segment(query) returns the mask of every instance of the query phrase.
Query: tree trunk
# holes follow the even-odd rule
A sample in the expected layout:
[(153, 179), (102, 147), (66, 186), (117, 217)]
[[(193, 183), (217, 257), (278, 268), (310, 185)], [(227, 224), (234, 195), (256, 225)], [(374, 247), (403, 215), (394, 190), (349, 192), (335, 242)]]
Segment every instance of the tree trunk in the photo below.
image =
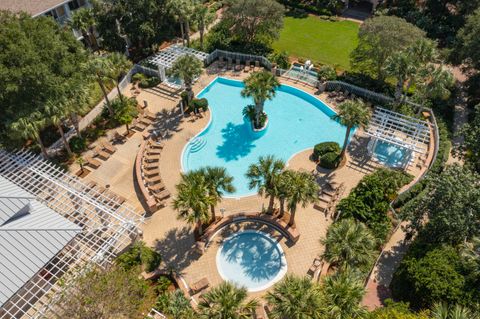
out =
[(406, 88), (405, 92), (404, 92), (402, 100), (400, 104), (404, 104), (406, 102), (407, 98), (408, 91), (409, 91), (413, 83), (413, 81), (409, 81)]
[(395, 96), (394, 94), (396, 104), (400, 104), (401, 99), (402, 95), (404, 81), (402, 76), (398, 80), (395, 91)]
[(344, 142), (341, 153), (340, 152), (340, 157), (343, 161), (344, 156), (345, 157), (347, 146), (348, 148), (348, 139), (350, 135), (351, 129), (351, 127), (347, 127), (346, 133), (345, 137)]
[(201, 236), (203, 234), (202, 223), (200, 220), (198, 221), (197, 222), (197, 227), (199, 236)]
[(280, 198), (280, 216), (281, 218), (284, 214), (284, 210), (285, 198)]
[(200, 38), (200, 46), (203, 51), (204, 38), (205, 26), (205, 21), (202, 19), (200, 22), (199, 30)]
[(185, 22), (185, 34), (187, 43), (187, 47), (190, 47), (190, 27), (189, 22), (187, 19)]
[(184, 24), (183, 20), (180, 20), (180, 26), (182, 41), (182, 45), (185, 45), (185, 39)]
[(272, 195), (270, 195), (268, 208), (267, 212), (270, 214), (272, 214), (273, 210), (274, 202), (275, 197)]
[(212, 222), (215, 222), (216, 220), (216, 214), (215, 207), (216, 206), (212, 205), (210, 207), (212, 218)]
[(98, 42), (95, 35), (95, 29), (92, 27), (90, 27), (89, 32), (92, 45), (92, 46), (94, 50), (95, 51), (99, 49)]
[(193, 98), (193, 92), (192, 87), (190, 83), (185, 83), (187, 95), (187, 106), (190, 106), (190, 104)]
[(81, 30), (82, 35), (85, 41), (88, 48), (88, 49), (92, 49), (92, 44), (88, 34), (87, 30)]
[(261, 127), (260, 119), (263, 112), (263, 101), (256, 103), (255, 104), (255, 128), (260, 129)]
[(126, 128), (127, 132), (126, 130), (128, 136), (129, 132), (129, 125), (128, 124), (124, 124), (126, 125)]
[(290, 226), (294, 225), (295, 219), (296, 209), (294, 208), (292, 208), (290, 212), (290, 219), (288, 225)]
[(108, 97), (108, 95), (101, 79), (98, 76), (97, 81), (101, 89), (105, 99), (106, 103), (110, 116), (113, 116), (114, 114), (114, 113), (109, 100)]
[(124, 102), (123, 97), (123, 96), (119, 87), (119, 81), (115, 82), (117, 83), (116, 86), (118, 94), (119, 97), (121, 102)]
[(45, 147), (41, 139), (39, 132), (37, 132), (37, 138), (36, 136), (37, 142), (39, 145), (41, 149), (42, 155), (43, 153), (44, 158), (48, 159), (49, 157)]
[(78, 114), (74, 112), (70, 114), (70, 120), (75, 129), (77, 135), (80, 139), (82, 137), (81, 132), (79, 126)]
[(70, 147), (68, 142), (65, 136), (61, 123), (59, 123), (58, 125), (57, 123), (57, 128), (61, 136), (61, 138), (69, 156), (72, 156), (73, 154)]

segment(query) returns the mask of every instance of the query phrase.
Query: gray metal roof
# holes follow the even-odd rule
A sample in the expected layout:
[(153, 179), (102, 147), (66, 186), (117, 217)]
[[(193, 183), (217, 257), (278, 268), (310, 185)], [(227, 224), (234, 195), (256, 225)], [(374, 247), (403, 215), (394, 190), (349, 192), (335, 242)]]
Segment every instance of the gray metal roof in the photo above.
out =
[(2, 305), (11, 297), (55, 256), (79, 233), (82, 229), (35, 199), (31, 194), (0, 176), (0, 305)]

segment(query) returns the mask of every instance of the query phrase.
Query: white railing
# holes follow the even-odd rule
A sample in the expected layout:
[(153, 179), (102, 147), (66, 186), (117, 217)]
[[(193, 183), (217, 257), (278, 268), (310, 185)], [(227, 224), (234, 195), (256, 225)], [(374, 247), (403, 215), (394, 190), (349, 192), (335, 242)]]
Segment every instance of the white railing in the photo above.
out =
[(269, 70), (273, 69), (270, 61), (266, 58), (262, 56), (246, 54), (242, 53), (220, 50), (216, 49), (216, 50), (209, 54), (205, 60), (205, 64), (208, 66), (209, 65), (221, 57), (227, 59), (231, 58), (234, 63), (237, 59), (244, 63), (248, 61), (253, 62), (257, 61), (264, 67)]

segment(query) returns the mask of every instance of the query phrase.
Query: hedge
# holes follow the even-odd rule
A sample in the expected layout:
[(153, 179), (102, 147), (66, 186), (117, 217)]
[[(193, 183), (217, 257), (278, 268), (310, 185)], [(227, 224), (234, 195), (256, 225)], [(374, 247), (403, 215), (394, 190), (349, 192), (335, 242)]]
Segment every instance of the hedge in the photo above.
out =
[(341, 149), (338, 143), (334, 142), (324, 142), (318, 144), (314, 146), (313, 155), (313, 160), (318, 161), (321, 157), (327, 153), (331, 153), (332, 152), (338, 154), (340, 153)]
[(321, 156), (319, 165), (324, 168), (329, 169), (335, 169), (338, 165), (340, 161), (340, 153), (338, 152), (328, 152)]

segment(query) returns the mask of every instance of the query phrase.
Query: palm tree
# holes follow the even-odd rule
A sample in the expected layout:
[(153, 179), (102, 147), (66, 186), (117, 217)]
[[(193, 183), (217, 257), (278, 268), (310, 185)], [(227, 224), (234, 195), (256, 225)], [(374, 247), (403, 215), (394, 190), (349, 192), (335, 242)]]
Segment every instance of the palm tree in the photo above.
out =
[(186, 54), (177, 59), (172, 66), (169, 72), (170, 75), (176, 77), (180, 78), (184, 83), (188, 98), (187, 103), (189, 104), (193, 97), (192, 85), (195, 79), (201, 75), (203, 71), (202, 67), (202, 62), (193, 55), (189, 54)]
[(170, 316), (169, 318), (182, 319), (190, 319), (194, 318), (194, 311), (191, 306), (189, 301), (181, 290), (178, 289), (172, 292), (165, 293), (159, 298), (158, 298), (156, 307), (164, 314)]
[(355, 127), (365, 127), (368, 125), (370, 117), (370, 111), (361, 100), (350, 100), (338, 105), (339, 112), (331, 118), (335, 120), (346, 127), (346, 133), (340, 157), (342, 161), (345, 156), (351, 131)]
[(394, 97), (397, 104), (401, 103), (403, 93), (404, 85), (408, 78), (414, 75), (416, 71), (417, 66), (414, 59), (406, 52), (400, 51), (395, 53), (386, 60), (386, 65), (385, 69), (388, 75), (396, 78), (397, 82)]
[(128, 60), (126, 56), (117, 52), (113, 52), (108, 57), (111, 67), (109, 70), (110, 72), (109, 76), (116, 84), (118, 94), (121, 101), (123, 101), (123, 96), (119, 87), (119, 84), (121, 80), (130, 69), (131, 69), (132, 65), (131, 61)]
[(50, 101), (46, 103), (45, 110), (47, 114), (49, 120), (57, 129), (60, 134), (62, 141), (67, 152), (70, 157), (74, 155), (67, 140), (63, 128), (63, 121), (67, 114), (68, 110), (65, 105), (62, 101)]
[(254, 299), (247, 301), (247, 288), (237, 288), (234, 284), (227, 282), (223, 282), (202, 296), (201, 300), (198, 306), (202, 318), (215, 319), (233, 319), (254, 318), (254, 312), (258, 302)]
[(42, 153), (45, 159), (49, 157), (45, 147), (41, 139), (40, 135), (40, 131), (45, 125), (45, 121), (41, 119), (40, 114), (34, 113), (29, 116), (20, 118), (15, 122), (10, 125), (10, 130), (11, 128), (13, 134), (20, 137), (25, 140), (34, 139), (40, 147)]
[(102, 57), (96, 57), (98, 58), (91, 59), (88, 66), (91, 72), (95, 77), (100, 88), (104, 96), (106, 103), (110, 116), (113, 116), (114, 112), (111, 105), (105, 86), (105, 82), (111, 82), (111, 78), (109, 76), (112, 71), (112, 65), (110, 60)]
[(71, 19), (69, 23), (72, 28), (80, 31), (87, 45), (90, 49), (95, 50), (97, 45), (97, 41), (96, 41), (94, 32), (93, 31), (93, 27), (96, 21), (94, 15), (92, 8), (81, 8), (73, 12)]
[(289, 195), (291, 186), (289, 182), (290, 180), (289, 171), (285, 171), (283, 172), (282, 172), (279, 179), (277, 183), (277, 187), (276, 196), (278, 197), (280, 205), (279, 211), (279, 215), (281, 218), (284, 214), (285, 210), (285, 203)]
[(76, 158), (76, 162), (80, 167), (80, 171), (82, 175), (84, 172), (84, 170), (85, 160), (83, 159), (84, 158), (80, 156)]
[(377, 243), (375, 238), (370, 231), (364, 224), (351, 219), (343, 219), (334, 224), (328, 229), (326, 237), (320, 241), (325, 246), (325, 250), (323, 257), (327, 262), (340, 268), (351, 267), (355, 267), (364, 268), (369, 266), (376, 254), (375, 249)]
[(271, 100), (275, 95), (276, 90), (280, 85), (279, 81), (272, 73), (265, 71), (252, 73), (248, 78), (244, 80), (245, 87), (241, 92), (242, 97), (252, 97), (254, 101), (255, 109), (254, 127), (258, 129), (261, 128), (261, 117), (264, 112), (264, 104), (266, 100)]
[(289, 170), (283, 173), (287, 176), (287, 182), (290, 186), (288, 188), (286, 200), (287, 200), (287, 206), (290, 212), (290, 216), (289, 225), (294, 225), (295, 219), (295, 215), (299, 204), (304, 208), (311, 203), (315, 203), (318, 199), (319, 187), (314, 178), (310, 173), (305, 172), (301, 172)]
[(177, 190), (177, 195), (173, 202), (173, 206), (179, 213), (179, 217), (185, 219), (188, 223), (197, 225), (198, 234), (203, 235), (202, 225), (209, 220), (209, 208), (214, 202), (212, 198), (208, 193), (208, 188), (204, 176), (196, 172), (190, 172), (181, 175), (181, 182), (176, 186)]
[(269, 315), (272, 319), (295, 318), (320, 318), (323, 312), (321, 290), (319, 286), (306, 277), (296, 277), (292, 275), (287, 275), (282, 281), (274, 286), (273, 291), (267, 293), (266, 299), (272, 309)]
[(138, 111), (136, 107), (136, 102), (133, 98), (125, 100), (114, 100), (113, 104), (115, 105), (115, 113), (114, 117), (118, 122), (118, 123), (126, 126), (126, 130), (127, 136), (130, 132), (129, 125), (138, 114)]
[(195, 8), (194, 1), (190, 0), (171, 0), (166, 4), (169, 10), (177, 19), (180, 25), (181, 35), (182, 39), (182, 43), (185, 44), (185, 38), (187, 42), (187, 46), (190, 46), (190, 21), (193, 17)]
[(365, 293), (362, 281), (359, 277), (350, 270), (346, 269), (345, 271), (339, 272), (334, 275), (325, 278), (323, 284), (324, 303), (326, 314), (327, 314), (325, 318), (338, 319), (352, 319), (361, 318), (366, 312), (365, 308), (360, 305), (360, 303)]
[(201, 169), (200, 168), (200, 173), (204, 176), (207, 186), (209, 194), (213, 200), (214, 203), (210, 207), (213, 223), (216, 219), (215, 206), (221, 201), (225, 191), (230, 193), (235, 192), (235, 188), (233, 185), (233, 177), (227, 173), (226, 169), (221, 167), (206, 167)]
[(91, 93), (90, 88), (86, 85), (79, 83), (73, 91), (71, 95), (65, 102), (65, 106), (67, 109), (68, 116), (72, 125), (75, 129), (77, 137), (82, 137), (80, 128), (80, 124), (79, 113), (82, 114), (86, 113), (90, 108), (90, 101)]
[(417, 89), (415, 92), (415, 98), (422, 103), (429, 99), (435, 98), (436, 99), (446, 99), (451, 95), (450, 88), (455, 84), (455, 80), (451, 72), (445, 69), (441, 66), (436, 66), (431, 64), (426, 67), (422, 69), (421, 74), (422, 82), (417, 84)]
[(257, 188), (259, 195), (269, 197), (268, 212), (272, 214), (274, 202), (277, 192), (278, 181), (281, 173), (285, 167), (285, 163), (281, 160), (275, 158), (273, 155), (261, 156), (257, 164), (251, 164), (245, 176), (249, 179), (249, 189)]
[(431, 313), (432, 319), (480, 319), (480, 314), (465, 307), (460, 305), (449, 306), (448, 304), (444, 303), (437, 303), (432, 307)]
[(198, 25), (198, 29), (200, 36), (200, 48), (203, 49), (204, 43), (204, 35), (206, 28), (210, 23), (214, 21), (215, 17), (215, 15), (210, 12), (208, 7), (201, 3), (200, 3), (195, 6), (194, 13), (194, 18)]

